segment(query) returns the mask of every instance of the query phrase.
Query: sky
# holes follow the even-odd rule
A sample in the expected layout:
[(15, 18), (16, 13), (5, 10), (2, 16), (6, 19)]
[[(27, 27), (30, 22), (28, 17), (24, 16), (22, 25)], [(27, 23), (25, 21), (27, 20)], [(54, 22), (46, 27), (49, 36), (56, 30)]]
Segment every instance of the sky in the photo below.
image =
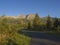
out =
[(0, 16), (4, 14), (8, 16), (17, 16), (21, 14), (24, 14), (25, 15), (38, 13), (40, 17), (44, 17), (48, 15), (48, 14), (52, 17), (59, 17), (60, 19), (60, 0), (0, 0)]

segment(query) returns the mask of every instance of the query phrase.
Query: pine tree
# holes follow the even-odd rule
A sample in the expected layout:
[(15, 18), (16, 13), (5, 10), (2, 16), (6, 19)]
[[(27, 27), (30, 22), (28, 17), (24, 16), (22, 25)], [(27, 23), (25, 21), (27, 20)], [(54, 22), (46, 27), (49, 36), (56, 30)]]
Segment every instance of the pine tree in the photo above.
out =
[(59, 25), (59, 21), (58, 18), (55, 18), (54, 24), (52, 25), (54, 25), (54, 29), (57, 30), (58, 30)]
[(29, 20), (28, 24), (28, 28), (30, 31), (31, 27), (31, 24)]
[(33, 28), (36, 30), (38, 30), (40, 23), (40, 16), (39, 18), (38, 14), (36, 14), (33, 22)]
[(51, 22), (51, 18), (48, 14), (46, 26), (49, 31), (51, 28), (51, 24), (52, 26)]

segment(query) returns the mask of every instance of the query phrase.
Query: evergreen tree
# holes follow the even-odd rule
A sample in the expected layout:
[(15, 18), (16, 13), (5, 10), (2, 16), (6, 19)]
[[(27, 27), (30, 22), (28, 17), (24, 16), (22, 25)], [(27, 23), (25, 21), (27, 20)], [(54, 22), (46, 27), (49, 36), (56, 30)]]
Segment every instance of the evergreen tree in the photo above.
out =
[(31, 24), (29, 20), (28, 24), (28, 28), (30, 31), (31, 27)]
[(33, 22), (33, 28), (36, 30), (38, 30), (40, 23), (40, 16), (39, 18), (38, 14), (36, 14)]
[(51, 28), (51, 24), (52, 26), (51, 22), (51, 18), (48, 14), (46, 26), (49, 31)]
[(57, 30), (58, 30), (59, 25), (59, 21), (58, 18), (55, 18), (54, 24), (52, 25), (54, 25), (54, 29)]

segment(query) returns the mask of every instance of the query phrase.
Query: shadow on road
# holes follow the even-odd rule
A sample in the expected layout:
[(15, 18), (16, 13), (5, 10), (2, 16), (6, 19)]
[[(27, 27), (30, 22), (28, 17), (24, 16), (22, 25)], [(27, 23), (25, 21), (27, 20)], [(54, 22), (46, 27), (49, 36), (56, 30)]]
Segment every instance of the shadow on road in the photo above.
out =
[(27, 31), (22, 31), (18, 33), (28, 36), (32, 38), (35, 38), (46, 39), (58, 42), (60, 42), (60, 37), (52, 35), (47, 35), (49, 34), (41, 32), (37, 32)]

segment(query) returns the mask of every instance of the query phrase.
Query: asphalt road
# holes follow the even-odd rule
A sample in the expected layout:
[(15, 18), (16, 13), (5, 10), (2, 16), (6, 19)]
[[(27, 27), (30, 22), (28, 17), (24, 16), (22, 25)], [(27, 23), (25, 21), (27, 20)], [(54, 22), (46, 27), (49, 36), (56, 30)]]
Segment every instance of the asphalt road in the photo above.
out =
[(27, 36), (31, 37), (31, 45), (60, 45), (60, 37), (54, 35), (50, 35), (43, 32), (39, 32), (29, 31), (21, 31), (24, 33), (21, 33)]

